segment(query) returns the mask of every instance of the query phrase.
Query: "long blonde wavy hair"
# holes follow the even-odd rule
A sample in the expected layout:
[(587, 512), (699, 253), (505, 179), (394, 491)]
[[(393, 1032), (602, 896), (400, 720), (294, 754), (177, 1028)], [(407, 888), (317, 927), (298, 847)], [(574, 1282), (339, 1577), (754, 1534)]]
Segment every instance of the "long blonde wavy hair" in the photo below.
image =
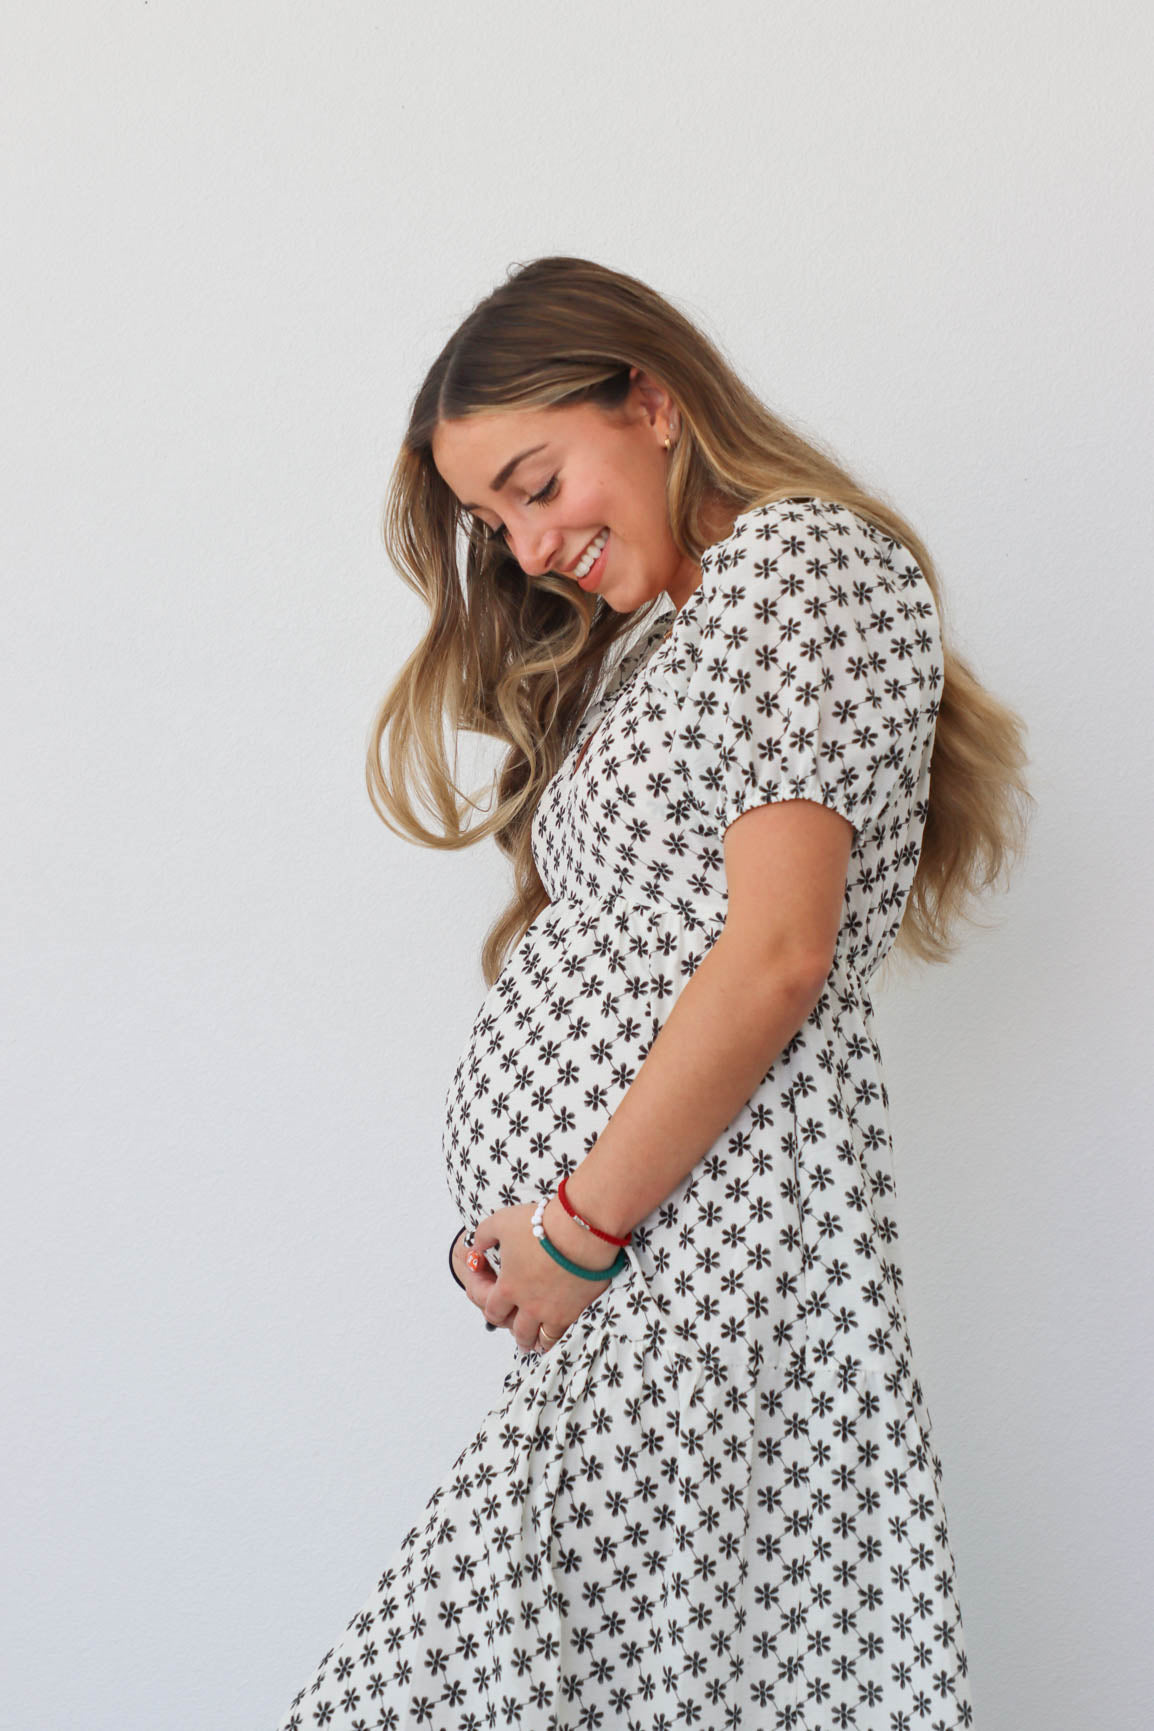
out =
[[(930, 798), (918, 867), (893, 951), (941, 963), (957, 949), (953, 928), (961, 918), (977, 925), (976, 897), (1001, 879), (1026, 843), (1027, 805), (1023, 720), (986, 690), (948, 641), (940, 582), (923, 541), (891, 505), (866, 491), (827, 453), (784, 423), (756, 398), (709, 339), (669, 301), (635, 278), (580, 258), (545, 257), (521, 266), (475, 307), (443, 347), (417, 393), (389, 485), (383, 529), (386, 551), (401, 577), (428, 605), (429, 625), (377, 710), (368, 748), (367, 785), (375, 810), (391, 830), (428, 847), (460, 849), (492, 835), (513, 864), (514, 896), (485, 937), (481, 961), (485, 984), (493, 985), (510, 951), (549, 901), (531, 851), (531, 823), (542, 793), (570, 750), (577, 727), (623, 635), (637, 642), (660, 599), (623, 616), (557, 573), (528, 577), (503, 542), (462, 507), (433, 464), (431, 441), (438, 423), (476, 414), (593, 403), (612, 416), (627, 396), (633, 366), (662, 381), (680, 411), (681, 430), (667, 469), (669, 523), (677, 548), (696, 561), (710, 543), (708, 525), (720, 507), (732, 516), (764, 503), (801, 496), (839, 502), (880, 527), (911, 552), (935, 596), (943, 638), (944, 674), (931, 763)], [(464, 730), (501, 740), (508, 748), (490, 789), (497, 798), (492, 813), (465, 829), (461, 817), (481, 805), (456, 785), (456, 738)], [(453, 764), (446, 750), (445, 720), (453, 737)]]

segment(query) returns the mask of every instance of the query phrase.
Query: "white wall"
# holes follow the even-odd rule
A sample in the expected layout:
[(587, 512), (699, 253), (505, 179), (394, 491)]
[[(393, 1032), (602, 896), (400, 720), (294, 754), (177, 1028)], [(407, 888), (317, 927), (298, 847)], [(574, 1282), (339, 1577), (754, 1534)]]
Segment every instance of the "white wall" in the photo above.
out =
[(1029, 861), (953, 966), (908, 977), (879, 1000), (895, 1131), (911, 1327), (945, 1472), (980, 1731), (1139, 1727), (1150, 1695), (1149, 1220), (1151, 470), (1149, 8), (1004, 0), (791, 4), (301, 4), (63, 0), (7, 10), (1, 29), (2, 324), (3, 1184), (7, 1662), (0, 1721), (15, 1731), (248, 1731), (273, 1724), (354, 1610), (495, 1392), (509, 1348), (483, 1332), (443, 1266), (453, 1215), (439, 1165), (440, 1103), (482, 990), (477, 948), (505, 893), (505, 866), (491, 846), (453, 856), (406, 847), (372, 816), (361, 778), (367, 723), (421, 624), (378, 539), (385, 483), (413, 390), (451, 328), (514, 261), (577, 252), (640, 274), (697, 315), (771, 404), (823, 441), (912, 518), (939, 560), (956, 643), (1029, 722), (1038, 811)]

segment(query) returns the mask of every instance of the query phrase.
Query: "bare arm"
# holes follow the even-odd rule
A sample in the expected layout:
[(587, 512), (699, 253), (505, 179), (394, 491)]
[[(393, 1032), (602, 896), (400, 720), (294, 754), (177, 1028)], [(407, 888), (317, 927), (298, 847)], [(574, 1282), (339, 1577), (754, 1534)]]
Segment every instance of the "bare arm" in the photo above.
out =
[[(755, 807), (729, 826), (725, 836), (728, 905), (725, 927), (683, 989), (627, 1091), (596, 1143), (571, 1175), (566, 1189), (575, 1208), (605, 1231), (621, 1236), (661, 1205), (721, 1135), (813, 1009), (828, 977), (841, 916), (853, 828), (843, 817), (812, 801), (791, 801)], [(574, 1224), (554, 1197), (545, 1214), (546, 1231), (562, 1251), (589, 1266), (609, 1266), (616, 1250)]]

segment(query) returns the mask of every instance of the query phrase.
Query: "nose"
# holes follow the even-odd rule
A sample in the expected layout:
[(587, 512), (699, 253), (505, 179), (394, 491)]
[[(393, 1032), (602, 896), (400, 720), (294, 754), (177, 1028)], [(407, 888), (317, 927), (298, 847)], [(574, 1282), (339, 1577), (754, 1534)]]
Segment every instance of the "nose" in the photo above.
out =
[(523, 571), (530, 576), (539, 576), (557, 567), (563, 544), (563, 536), (558, 529), (535, 528), (527, 524), (515, 530), (510, 530), (514, 553)]

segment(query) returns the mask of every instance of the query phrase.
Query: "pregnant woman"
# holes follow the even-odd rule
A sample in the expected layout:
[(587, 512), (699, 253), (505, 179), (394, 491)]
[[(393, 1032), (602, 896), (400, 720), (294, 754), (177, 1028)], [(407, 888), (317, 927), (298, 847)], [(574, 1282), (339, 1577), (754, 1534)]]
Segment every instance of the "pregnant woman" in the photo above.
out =
[[(911, 525), (760, 403), (695, 325), (641, 281), (581, 259), (544, 258), (512, 272), (455, 331), (418, 391), (390, 490), (386, 541), (396, 567), (429, 605), (429, 629), (381, 708), (368, 777), (379, 813), (415, 841), (462, 846), (491, 833), (514, 864), (515, 897), (484, 945), (485, 996), (448, 1088), (444, 1126), (446, 1176), (463, 1224), (448, 1258), (469, 1302), (461, 1325), (507, 1329), (512, 1363), (496, 1401), (282, 1721), (282, 1731), (315, 1727), (654, 1731), (853, 1727), (855, 1731), (944, 1731), (972, 1723), (959, 1595), (933, 1434), (904, 1313), (887, 1091), (870, 992), (889, 951), (943, 962), (971, 897), (1002, 874), (1026, 835), (1023, 727), (945, 643), (939, 580)], [(443, 719), (504, 743), (493, 815), (467, 835), (443, 744)], [(435, 836), (417, 808), (443, 815)]]

